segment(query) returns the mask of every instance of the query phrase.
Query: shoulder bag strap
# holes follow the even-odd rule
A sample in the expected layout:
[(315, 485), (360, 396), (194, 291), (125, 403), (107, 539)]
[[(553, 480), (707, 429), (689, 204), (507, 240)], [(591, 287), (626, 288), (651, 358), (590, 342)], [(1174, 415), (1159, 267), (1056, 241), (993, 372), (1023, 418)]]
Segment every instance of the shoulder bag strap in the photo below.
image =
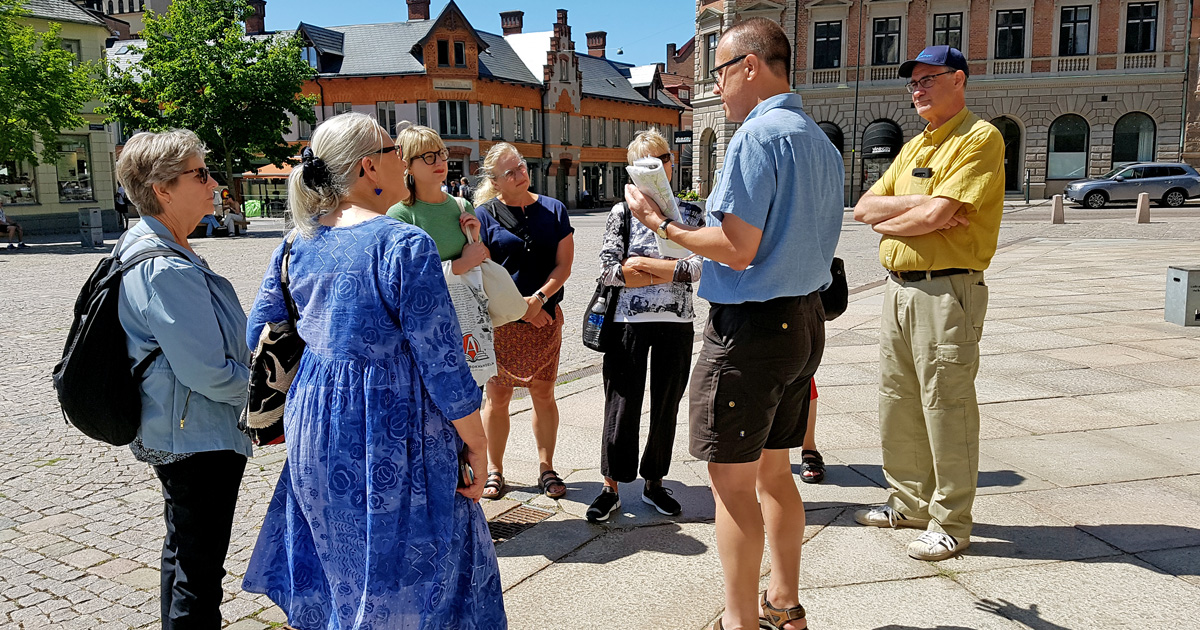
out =
[(623, 213), (622, 218), (622, 232), (624, 252), (623, 260), (628, 258), (631, 235), (631, 211), (627, 204), (622, 202)]
[(298, 311), (290, 291), (290, 277), (289, 272), (290, 254), (292, 245), (297, 233), (294, 229), (285, 240), (282, 254), (280, 284), (288, 314), (289, 322), (295, 330), (299, 316)]

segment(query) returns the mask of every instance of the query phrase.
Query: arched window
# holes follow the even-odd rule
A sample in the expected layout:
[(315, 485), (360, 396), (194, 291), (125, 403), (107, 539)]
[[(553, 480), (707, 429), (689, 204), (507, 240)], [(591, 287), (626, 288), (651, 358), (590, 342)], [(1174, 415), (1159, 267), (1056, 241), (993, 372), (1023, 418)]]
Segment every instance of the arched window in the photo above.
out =
[(1047, 169), (1046, 179), (1076, 179), (1086, 177), (1087, 171), (1087, 158), (1089, 147), (1089, 125), (1080, 115), (1068, 114), (1055, 119), (1050, 126)]
[(843, 133), (835, 123), (829, 122), (820, 122), (819, 126), (840, 153), (844, 153), (844, 140)]
[(123, 0), (118, 0), (118, 3), (119, 13), (123, 14), (126, 13), (125, 8), (125, 1)]
[(114, 4), (112, 0), (109, 0), (108, 5), (108, 14), (111, 14), (115, 13), (114, 8)]
[(1114, 167), (1124, 163), (1138, 161), (1153, 161), (1155, 156), (1156, 127), (1152, 117), (1140, 112), (1134, 112), (1125, 115), (1118, 120), (1114, 128), (1112, 154), (1112, 158)]
[(701, 169), (700, 194), (706, 198), (711, 191), (714, 183), (716, 159), (716, 137), (713, 129), (706, 129), (701, 133), (700, 147)]

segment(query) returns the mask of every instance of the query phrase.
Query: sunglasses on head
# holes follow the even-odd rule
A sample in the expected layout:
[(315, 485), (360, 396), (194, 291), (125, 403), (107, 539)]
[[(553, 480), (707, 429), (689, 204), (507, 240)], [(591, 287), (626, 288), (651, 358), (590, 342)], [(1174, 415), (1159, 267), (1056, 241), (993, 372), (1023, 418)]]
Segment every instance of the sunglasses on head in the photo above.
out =
[(210, 171), (210, 169), (206, 167), (198, 167), (198, 168), (186, 170), (180, 173), (179, 176), (195, 173), (197, 179), (203, 184), (208, 183)]

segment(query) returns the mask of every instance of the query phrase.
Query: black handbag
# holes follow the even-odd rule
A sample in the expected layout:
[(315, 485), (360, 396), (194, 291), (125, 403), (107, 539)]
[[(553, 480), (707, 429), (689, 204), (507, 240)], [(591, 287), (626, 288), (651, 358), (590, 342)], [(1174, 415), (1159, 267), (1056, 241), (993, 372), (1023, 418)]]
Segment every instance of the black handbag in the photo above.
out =
[[(612, 348), (619, 340), (615, 339), (615, 315), (621, 287), (606, 285), (599, 279), (592, 297), (589, 301), (583, 324), (582, 340), (585, 347), (600, 352), (605, 352)], [(628, 257), (631, 226), (631, 212), (626, 204), (622, 204), (623, 209), (621, 231), (623, 242), (622, 262)]]
[(291, 246), (296, 234), (294, 230), (285, 241), (282, 251), (280, 285), (286, 306), (288, 319), (282, 322), (268, 323), (263, 327), (258, 343), (251, 357), (247, 407), (243, 411), (239, 427), (258, 446), (284, 443), (283, 416), (288, 394), (306, 345), (297, 330), (298, 311), (290, 293), (289, 263)]
[(824, 309), (826, 321), (832, 321), (845, 312), (848, 306), (848, 285), (843, 260), (834, 256), (831, 267), (832, 282), (828, 288), (820, 292), (820, 296)]

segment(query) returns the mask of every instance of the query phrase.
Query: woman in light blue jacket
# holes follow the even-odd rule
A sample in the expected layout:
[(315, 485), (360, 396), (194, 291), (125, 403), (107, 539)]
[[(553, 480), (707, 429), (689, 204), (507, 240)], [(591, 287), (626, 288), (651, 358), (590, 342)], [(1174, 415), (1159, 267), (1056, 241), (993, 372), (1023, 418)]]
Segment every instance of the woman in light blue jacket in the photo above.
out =
[(142, 414), (138, 436), (130, 446), (136, 458), (152, 465), (163, 487), (167, 531), (162, 553), (161, 606), (163, 628), (219, 628), (223, 576), (237, 495), (252, 443), (236, 427), (247, 396), (249, 353), (245, 344), (246, 316), (230, 282), (215, 272), (189, 247), (187, 236), (210, 210), (215, 183), (204, 164), (205, 147), (192, 131), (176, 130), (167, 133), (137, 133), (125, 146), (117, 166), (117, 176), (143, 219), (116, 245), (122, 259), (151, 248), (170, 248), (176, 255), (149, 259), (124, 274), (118, 315), (128, 337), (128, 354), (136, 365), (161, 347), (141, 382)]

